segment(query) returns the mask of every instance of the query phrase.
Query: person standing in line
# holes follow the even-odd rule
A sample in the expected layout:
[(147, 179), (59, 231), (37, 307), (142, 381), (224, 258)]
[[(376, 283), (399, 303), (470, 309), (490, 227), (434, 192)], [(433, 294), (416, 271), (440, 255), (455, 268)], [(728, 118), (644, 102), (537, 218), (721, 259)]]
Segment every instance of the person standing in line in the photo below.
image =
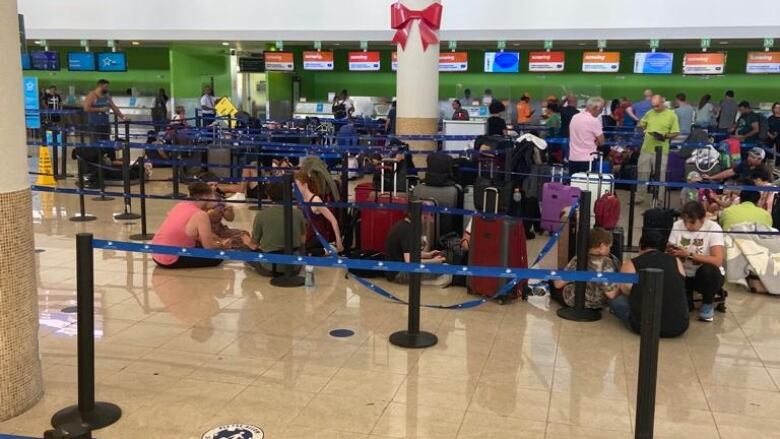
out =
[(96, 88), (89, 92), (83, 103), (83, 110), (87, 115), (87, 122), (93, 138), (93, 142), (97, 142), (110, 139), (111, 127), (109, 116), (109, 112), (113, 112), (116, 118), (122, 122), (124, 119), (124, 115), (114, 103), (109, 92), (109, 81), (105, 79), (98, 80)]
[(604, 100), (600, 97), (592, 97), (587, 102), (585, 111), (579, 113), (573, 117), (569, 129), (569, 155), (568, 159), (569, 175), (577, 173), (586, 172), (590, 169), (590, 163), (593, 158), (592, 153), (597, 151), (598, 147), (604, 143), (603, 127), (601, 118), (601, 114), (604, 106)]
[(203, 87), (203, 93), (200, 99), (200, 105), (202, 120), (203, 121), (202, 126), (209, 126), (214, 123), (216, 116), (215, 106), (216, 104), (216, 100), (214, 96), (212, 87), (207, 85)]
[(635, 103), (631, 106), (627, 108), (626, 113), (628, 117), (633, 123), (626, 126), (633, 126), (638, 125), (640, 121), (644, 116), (647, 113), (653, 108), (651, 101), (653, 97), (653, 92), (649, 88), (643, 92), (643, 100), (639, 101)]
[(560, 111), (558, 103), (554, 102), (547, 104), (548, 117), (543, 123), (548, 129), (548, 133), (547, 133), (549, 137), (557, 137), (560, 132), (561, 120)]
[(695, 126), (699, 128), (706, 129), (712, 128), (714, 119), (714, 113), (715, 111), (714, 106), (711, 102), (711, 94), (704, 94), (700, 100), (695, 117)]
[(760, 139), (760, 134), (761, 116), (757, 113), (753, 111), (748, 101), (741, 101), (738, 106), (738, 111), (740, 115), (734, 128), (734, 133), (739, 140), (744, 143), (758, 143)]
[(687, 96), (683, 93), (678, 93), (676, 96), (676, 107), (674, 111), (678, 118), (680, 129), (680, 136), (675, 140), (682, 142), (690, 135), (693, 124), (694, 110), (692, 106), (687, 101)]
[(385, 126), (386, 134), (389, 135), (395, 135), (396, 131), (397, 109), (397, 101), (392, 101), (388, 114)]
[(500, 114), (506, 111), (506, 106), (501, 101), (496, 99), (491, 102), (489, 106), (489, 111), (491, 115), (487, 120), (487, 135), (503, 136), (507, 134), (507, 127), (506, 120)]
[(453, 100), (452, 105), (453, 111), (452, 120), (461, 121), (469, 121), (469, 112), (462, 108), (460, 100)]
[(578, 100), (576, 96), (572, 94), (566, 95), (565, 101), (566, 105), (562, 108), (560, 112), (561, 116), (561, 124), (560, 133), (561, 137), (569, 137), (569, 128), (573, 117), (579, 113), (578, 106)]
[(461, 98), (461, 102), (467, 106), (468, 106), (472, 105), (473, 101), (472, 94), (471, 90), (467, 88), (467, 89), (464, 90), (464, 95), (462, 99)]
[(780, 102), (775, 102), (772, 107), (772, 115), (767, 120), (767, 140), (768, 144), (775, 152), (776, 162), (778, 156), (780, 153)]
[(718, 110), (718, 122), (717, 127), (719, 131), (729, 131), (734, 127), (736, 119), (737, 119), (738, 107), (737, 103), (735, 99), (735, 94), (733, 90), (726, 91), (724, 100), (720, 104)]
[(47, 110), (46, 119), (50, 122), (57, 123), (61, 120), (61, 116), (57, 113), (63, 109), (63, 102), (56, 86), (51, 84), (44, 92), (41, 99), (41, 108)]
[[(651, 97), (652, 111), (647, 112), (638, 125), (644, 132), (644, 140), (642, 145), (638, 162), (638, 177), (640, 181), (648, 181), (655, 171), (659, 181), (664, 181), (667, 168), (670, 140), (676, 138), (680, 132), (679, 120), (675, 113), (666, 107), (664, 100), (659, 94)], [(637, 188), (636, 203), (641, 204), (647, 194), (647, 184), (639, 184)], [(662, 161), (660, 170), (655, 170), (656, 151), (657, 146), (662, 146)], [(663, 187), (658, 187), (659, 199), (663, 199), (665, 191)]]
[(168, 123), (169, 117), (168, 104), (170, 100), (164, 88), (160, 88), (154, 102), (152, 109), (152, 120), (156, 131), (162, 131)]

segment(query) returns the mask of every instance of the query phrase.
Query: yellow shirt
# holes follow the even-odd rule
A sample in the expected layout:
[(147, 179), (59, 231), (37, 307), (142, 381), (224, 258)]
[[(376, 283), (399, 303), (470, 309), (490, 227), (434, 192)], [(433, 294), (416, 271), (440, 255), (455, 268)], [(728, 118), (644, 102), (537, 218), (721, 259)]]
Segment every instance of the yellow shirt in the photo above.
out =
[(656, 146), (662, 146), (664, 153), (668, 153), (670, 142), (668, 138), (662, 141), (655, 139), (651, 133), (659, 133), (663, 135), (680, 132), (679, 120), (675, 112), (669, 109), (665, 109), (660, 112), (653, 110), (647, 112), (640, 121), (640, 126), (644, 128), (645, 133), (642, 148), (642, 152), (655, 153)]

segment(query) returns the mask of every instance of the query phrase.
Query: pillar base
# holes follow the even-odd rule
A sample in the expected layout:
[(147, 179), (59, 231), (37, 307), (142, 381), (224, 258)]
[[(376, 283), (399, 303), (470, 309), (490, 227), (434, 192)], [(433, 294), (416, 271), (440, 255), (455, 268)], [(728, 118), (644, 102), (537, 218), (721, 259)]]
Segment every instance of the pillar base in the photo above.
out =
[(115, 423), (121, 418), (122, 414), (120, 407), (111, 403), (103, 402), (95, 402), (95, 406), (93, 410), (83, 414), (79, 410), (78, 405), (69, 406), (61, 410), (54, 415), (51, 420), (51, 425), (55, 428), (73, 424), (81, 424), (89, 426), (91, 430), (102, 429)]

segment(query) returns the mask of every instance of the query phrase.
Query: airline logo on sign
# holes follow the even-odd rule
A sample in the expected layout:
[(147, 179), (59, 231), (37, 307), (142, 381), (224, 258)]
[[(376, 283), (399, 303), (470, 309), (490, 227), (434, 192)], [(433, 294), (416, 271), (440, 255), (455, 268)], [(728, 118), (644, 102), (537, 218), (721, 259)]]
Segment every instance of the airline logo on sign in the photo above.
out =
[(620, 52), (583, 52), (583, 58), (582, 71), (585, 72), (608, 73), (612, 72), (615, 73), (619, 71), (620, 59)]
[(303, 66), (304, 70), (312, 70), (329, 71), (334, 69), (334, 57), (333, 52), (327, 51), (303, 51)]
[(746, 73), (780, 73), (780, 52), (749, 52), (748, 55)]
[(266, 70), (271, 71), (294, 71), (294, 60), (293, 53), (287, 52), (265, 52), (265, 56)]
[(554, 52), (529, 52), (529, 72), (561, 72), (564, 70), (565, 52)]
[(380, 59), (380, 52), (350, 52), (348, 56), (349, 64), (349, 71), (379, 71), (381, 66)]
[(684, 55), (683, 66), (683, 74), (698, 75), (718, 75), (724, 73), (725, 59), (725, 53), (689, 53)]
[(447, 52), (439, 54), (439, 72), (464, 72), (468, 70), (468, 52)]

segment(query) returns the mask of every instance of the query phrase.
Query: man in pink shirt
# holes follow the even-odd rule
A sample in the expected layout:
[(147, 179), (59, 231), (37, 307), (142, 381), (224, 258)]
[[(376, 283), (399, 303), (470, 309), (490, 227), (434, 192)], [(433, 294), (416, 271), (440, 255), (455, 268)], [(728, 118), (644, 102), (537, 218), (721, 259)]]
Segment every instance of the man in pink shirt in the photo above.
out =
[(572, 175), (579, 172), (587, 172), (590, 168), (590, 163), (593, 158), (591, 154), (597, 151), (598, 147), (604, 143), (603, 127), (601, 118), (601, 114), (604, 107), (604, 100), (600, 97), (592, 97), (587, 101), (586, 109), (573, 117), (569, 129), (569, 174)]

